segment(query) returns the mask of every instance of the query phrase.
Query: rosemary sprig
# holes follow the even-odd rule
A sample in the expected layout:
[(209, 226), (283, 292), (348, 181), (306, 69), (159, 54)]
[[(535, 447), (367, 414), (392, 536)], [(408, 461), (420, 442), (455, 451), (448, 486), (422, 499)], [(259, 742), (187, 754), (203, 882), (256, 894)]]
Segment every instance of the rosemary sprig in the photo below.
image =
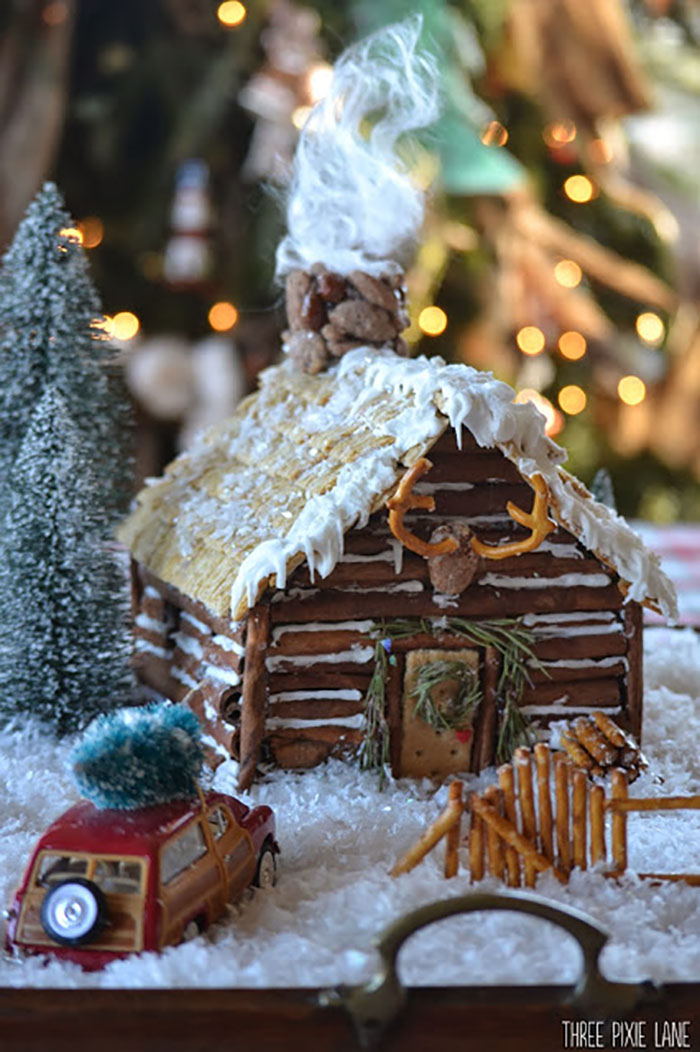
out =
[(364, 701), (364, 716), (365, 720), (363, 740), (359, 753), (361, 769), (379, 769), (382, 781), (384, 776), (384, 768), (389, 759), (389, 730), (385, 715), (386, 699), (386, 684), (388, 669), (388, 656), (384, 638), (375, 643), (374, 662), (374, 669)]
[[(438, 660), (424, 665), (418, 670), (415, 685), (408, 697), (417, 699), (412, 714), (419, 717), (430, 726), (437, 730), (461, 730), (468, 724), (470, 715), (480, 702), (483, 695), (473, 668), (465, 662), (457, 661)], [(454, 682), (458, 685), (455, 697), (444, 704), (437, 705), (433, 697), (433, 689), (446, 682)]]

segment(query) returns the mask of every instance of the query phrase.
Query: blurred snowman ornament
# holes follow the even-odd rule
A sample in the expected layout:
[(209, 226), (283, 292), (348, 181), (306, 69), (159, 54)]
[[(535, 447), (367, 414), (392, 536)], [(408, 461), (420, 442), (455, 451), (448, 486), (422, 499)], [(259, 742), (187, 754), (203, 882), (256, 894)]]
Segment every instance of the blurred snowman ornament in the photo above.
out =
[(201, 431), (229, 416), (246, 391), (246, 380), (235, 344), (230, 338), (216, 335), (209, 336), (192, 345), (178, 335), (159, 335), (130, 346), (125, 365), (126, 380), (133, 397), (147, 413), (158, 421), (180, 424), (177, 442), (178, 449), (187, 448)]

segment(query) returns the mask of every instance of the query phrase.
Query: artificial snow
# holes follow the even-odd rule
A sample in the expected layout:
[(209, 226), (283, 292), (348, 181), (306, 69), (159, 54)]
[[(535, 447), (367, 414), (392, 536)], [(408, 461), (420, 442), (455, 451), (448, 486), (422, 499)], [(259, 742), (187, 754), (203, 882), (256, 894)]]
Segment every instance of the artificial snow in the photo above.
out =
[[(380, 792), (376, 774), (359, 771), (355, 765), (336, 761), (305, 773), (274, 771), (243, 797), (250, 803), (267, 803), (275, 809), (280, 846), (279, 883), (274, 890), (253, 893), (202, 936), (182, 946), (113, 963), (102, 972), (88, 974), (66, 962), (0, 957), (0, 986), (59, 987), (252, 987), (323, 986), (367, 980), (376, 962), (370, 940), (392, 920), (428, 902), (469, 892), (466, 846), (461, 850), (459, 877), (446, 882), (441, 875), (445, 849), (442, 844), (411, 873), (392, 880), (387, 871), (445, 806), (448, 790), (426, 781), (392, 781)], [(608, 929), (611, 939), (601, 963), (607, 977), (627, 981), (649, 978), (661, 981), (700, 981), (700, 889), (680, 884), (653, 885), (630, 874), (617, 883), (597, 873), (576, 871), (566, 887), (545, 873), (538, 881), (536, 892), (558, 903), (580, 908)], [(432, 926), (410, 940), (400, 957), (402, 979), (410, 984), (572, 983), (578, 974), (580, 954), (572, 938), (543, 922), (509, 913), (457, 917)], [(650, 770), (631, 786), (632, 795), (683, 795), (700, 793), (700, 638), (693, 631), (646, 630), (644, 747)], [(4, 805), (0, 825), (0, 904), (8, 904), (37, 837), (78, 798), (66, 765), (72, 742), (57, 742), (32, 725), (0, 734), (0, 778), (4, 783)], [(700, 873), (700, 812), (629, 816), (630, 869)], [(235, 765), (231, 761), (218, 768), (213, 787), (235, 794)], [(467, 778), (468, 788), (480, 788), (494, 780), (494, 769)], [(491, 877), (478, 886), (483, 890), (503, 890)]]

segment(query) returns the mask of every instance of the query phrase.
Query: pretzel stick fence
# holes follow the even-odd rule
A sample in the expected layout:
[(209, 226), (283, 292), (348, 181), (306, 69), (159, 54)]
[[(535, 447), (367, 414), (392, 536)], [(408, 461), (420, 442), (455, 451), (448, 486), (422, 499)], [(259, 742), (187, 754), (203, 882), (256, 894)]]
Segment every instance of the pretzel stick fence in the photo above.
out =
[[(566, 883), (573, 868), (584, 868), (611, 860), (611, 868), (602, 872), (608, 877), (617, 877), (628, 869), (628, 815), (633, 812), (665, 812), (681, 810), (700, 810), (700, 796), (648, 798), (630, 798), (624, 770), (612, 771), (609, 799), (602, 785), (595, 784), (563, 754), (554, 754), (543, 744), (516, 750), (513, 763), (504, 765), (498, 771), (499, 785), (490, 787), (480, 794), (472, 793), (468, 803), (463, 801), (463, 782), (452, 782), (446, 808), (393, 868), (392, 877), (412, 870), (441, 839), (446, 838), (445, 877), (454, 877), (458, 871), (462, 812), (469, 807), (471, 814), (468, 855), (471, 881), (479, 881), (489, 872), (512, 887), (533, 886), (538, 873), (550, 870), (560, 882)], [(700, 874), (640, 873), (642, 877), (660, 880), (681, 881), (700, 887)], [(606, 813), (611, 815), (609, 849), (606, 840)]]

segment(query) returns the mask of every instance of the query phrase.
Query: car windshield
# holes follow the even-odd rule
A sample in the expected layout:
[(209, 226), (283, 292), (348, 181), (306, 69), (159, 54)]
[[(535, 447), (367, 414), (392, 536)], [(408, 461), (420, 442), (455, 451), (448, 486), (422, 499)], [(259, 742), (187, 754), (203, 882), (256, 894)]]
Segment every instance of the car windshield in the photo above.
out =
[(75, 877), (90, 878), (104, 893), (125, 894), (137, 894), (141, 890), (143, 875), (143, 862), (138, 859), (108, 859), (91, 856), (75, 856), (46, 853), (42, 858), (37, 871), (36, 882), (39, 887), (50, 887)]

